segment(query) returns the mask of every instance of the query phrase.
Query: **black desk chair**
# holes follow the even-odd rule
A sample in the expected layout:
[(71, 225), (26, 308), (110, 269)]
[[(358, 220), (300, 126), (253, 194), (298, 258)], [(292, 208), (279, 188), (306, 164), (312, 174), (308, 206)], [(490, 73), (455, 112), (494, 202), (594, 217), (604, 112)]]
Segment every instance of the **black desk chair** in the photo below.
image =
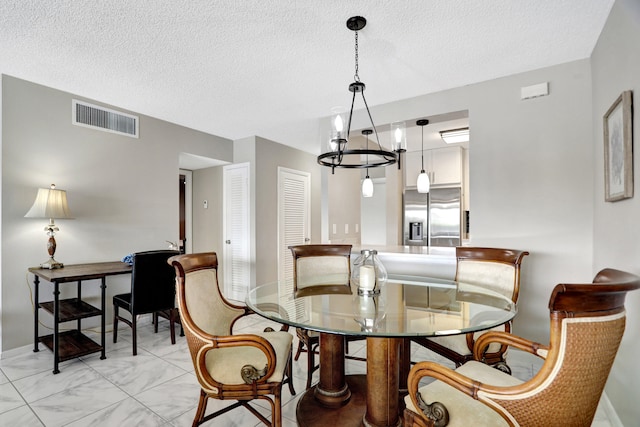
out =
[[(166, 262), (170, 257), (180, 254), (176, 250), (157, 250), (153, 251), (141, 252), (133, 254), (133, 262), (131, 280), (131, 292), (113, 296), (114, 313), (113, 334), (113, 342), (117, 343), (118, 320), (122, 321), (132, 328), (133, 346), (133, 355), (137, 355), (137, 315), (153, 313), (154, 329), (157, 334), (158, 327), (158, 316), (168, 319), (170, 323), (171, 343), (175, 345), (175, 323), (180, 323), (179, 315), (175, 302), (175, 269)], [(126, 310), (131, 314), (131, 320), (119, 316), (119, 308)]]

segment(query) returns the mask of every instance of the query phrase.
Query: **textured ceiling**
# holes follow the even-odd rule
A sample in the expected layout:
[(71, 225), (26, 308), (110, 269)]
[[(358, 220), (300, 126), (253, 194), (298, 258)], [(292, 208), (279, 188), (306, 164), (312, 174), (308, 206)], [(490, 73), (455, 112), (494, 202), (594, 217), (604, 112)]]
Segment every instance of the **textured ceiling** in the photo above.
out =
[(189, 0), (88, 1), (84, 0), (1, 0), (0, 5), (0, 72), (230, 139), (257, 135), (315, 153), (320, 152), (318, 118), (328, 116), (332, 106), (349, 104), (351, 94), (346, 90), (354, 75), (354, 36), (344, 25), (348, 16), (363, 15), (369, 23), (360, 33), (360, 77), (367, 85), (367, 100), (371, 106), (589, 57), (615, 0), (544, 0), (526, 1), (504, 0), (391, 0), (387, 1), (307, 0)]

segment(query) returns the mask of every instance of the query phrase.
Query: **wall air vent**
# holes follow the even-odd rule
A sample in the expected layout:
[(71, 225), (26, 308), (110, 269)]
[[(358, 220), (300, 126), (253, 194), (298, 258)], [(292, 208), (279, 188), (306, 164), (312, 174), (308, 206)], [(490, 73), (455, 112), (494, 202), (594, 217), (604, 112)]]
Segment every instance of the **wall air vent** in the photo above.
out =
[(105, 131), (131, 137), (138, 138), (139, 124), (139, 118), (135, 116), (113, 110), (73, 99), (72, 102), (72, 123), (76, 125)]

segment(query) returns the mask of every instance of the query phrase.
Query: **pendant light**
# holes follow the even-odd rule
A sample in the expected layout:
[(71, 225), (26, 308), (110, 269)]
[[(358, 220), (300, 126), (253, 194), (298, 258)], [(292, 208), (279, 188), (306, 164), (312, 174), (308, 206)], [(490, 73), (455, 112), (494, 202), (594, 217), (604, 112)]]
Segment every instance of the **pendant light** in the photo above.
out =
[[(353, 93), (348, 119), (344, 110), (332, 111), (332, 116), (330, 122), (332, 127), (328, 146), (328, 151), (318, 156), (317, 161), (320, 165), (330, 167), (333, 174), (336, 168), (370, 168), (391, 165), (397, 162), (399, 153), (383, 149), (380, 143), (377, 131), (364, 95), (365, 84), (360, 81), (358, 62), (358, 31), (364, 28), (366, 24), (366, 18), (359, 16), (355, 16), (348, 19), (346, 23), (347, 28), (355, 33), (355, 69), (354, 82), (349, 85), (349, 91)], [(352, 149), (347, 147), (351, 125), (356, 94), (360, 94), (377, 141), (378, 149)], [(368, 158), (365, 164), (362, 160), (363, 155)], [(348, 124), (345, 131), (344, 123)]]
[(421, 126), (422, 135), (421, 160), (421, 164), (422, 168), (420, 173), (417, 179), (417, 191), (420, 193), (429, 193), (430, 187), (430, 182), (428, 174), (424, 171), (424, 126), (430, 122), (425, 119), (421, 119), (416, 122), (417, 126)]
[[(369, 154), (366, 154), (366, 177), (362, 184), (362, 197), (369, 198), (373, 196), (373, 183), (369, 175), (369, 171), (368, 164), (369, 166), (368, 158)], [(366, 138), (366, 149), (368, 152), (369, 146), (369, 136), (373, 131), (370, 129), (366, 129), (361, 132)]]

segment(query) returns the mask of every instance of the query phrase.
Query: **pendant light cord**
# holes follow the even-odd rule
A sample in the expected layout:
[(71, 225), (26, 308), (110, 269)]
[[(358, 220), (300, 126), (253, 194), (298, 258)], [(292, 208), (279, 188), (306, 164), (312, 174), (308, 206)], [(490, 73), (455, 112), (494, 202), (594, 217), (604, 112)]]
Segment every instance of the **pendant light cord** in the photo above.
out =
[(424, 171), (424, 126), (421, 126), (421, 133), (422, 131), (421, 137), (422, 135), (421, 142), (421, 164), (422, 166), (421, 173), (425, 172)]

